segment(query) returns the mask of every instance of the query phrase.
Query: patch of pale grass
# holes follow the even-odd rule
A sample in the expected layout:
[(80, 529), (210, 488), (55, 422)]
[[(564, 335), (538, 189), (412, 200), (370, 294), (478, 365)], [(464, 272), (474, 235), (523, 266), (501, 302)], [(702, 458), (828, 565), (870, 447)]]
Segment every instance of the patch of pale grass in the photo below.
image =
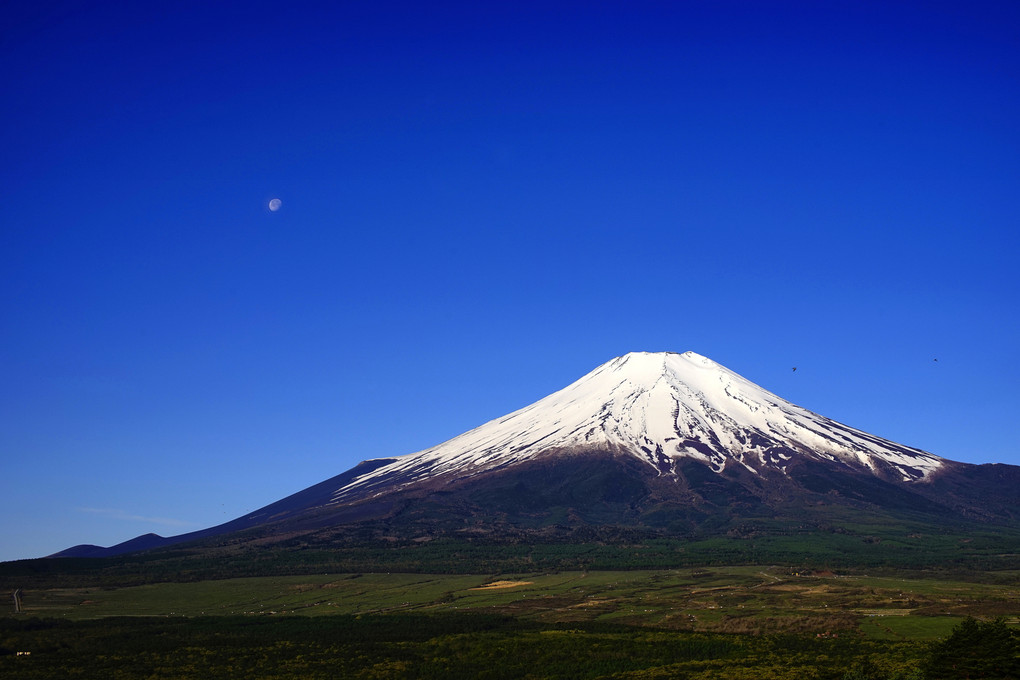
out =
[(532, 585), (533, 581), (511, 581), (503, 580), (501, 581), (495, 581), (478, 587), (470, 588), (470, 590), (489, 590), (513, 588), (521, 586)]

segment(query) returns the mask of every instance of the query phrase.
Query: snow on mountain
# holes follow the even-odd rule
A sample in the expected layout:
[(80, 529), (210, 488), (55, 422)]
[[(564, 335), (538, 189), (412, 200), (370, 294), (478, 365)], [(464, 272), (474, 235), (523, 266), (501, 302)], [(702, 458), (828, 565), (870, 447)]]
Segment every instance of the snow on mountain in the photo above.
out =
[(847, 426), (790, 403), (694, 351), (681, 354), (635, 352), (610, 360), (570, 385), (526, 407), (428, 449), (398, 458), (359, 477), (334, 492), (333, 503), (395, 481), (402, 486), (445, 475), (462, 477), (558, 451), (603, 451), (639, 457), (664, 475), (672, 474), (679, 459), (692, 458), (720, 473), (730, 461), (758, 474), (769, 468), (784, 472), (795, 456), (822, 459), (910, 482), (923, 480), (945, 463), (943, 459), (920, 450), (906, 447)]

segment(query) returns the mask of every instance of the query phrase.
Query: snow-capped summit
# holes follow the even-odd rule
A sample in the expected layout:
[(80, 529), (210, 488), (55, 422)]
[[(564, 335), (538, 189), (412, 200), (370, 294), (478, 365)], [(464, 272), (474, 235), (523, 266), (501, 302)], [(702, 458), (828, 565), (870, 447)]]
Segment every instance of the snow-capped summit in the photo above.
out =
[(452, 475), (458, 478), (552, 453), (594, 451), (634, 456), (654, 467), (660, 475), (674, 474), (678, 460), (694, 458), (720, 473), (729, 465), (739, 465), (757, 474), (766, 469), (783, 471), (794, 458), (822, 459), (908, 482), (922, 480), (944, 463), (942, 458), (859, 431), (790, 403), (704, 356), (689, 351), (681, 354), (666, 352), (633, 352), (607, 362), (570, 385), (522, 409), (478, 427), (437, 446), (399, 458), (357, 478), (336, 491), (333, 501), (341, 501), (353, 493), (362, 493), (385, 481), (388, 486), (397, 478), (402, 487), (426, 478)]

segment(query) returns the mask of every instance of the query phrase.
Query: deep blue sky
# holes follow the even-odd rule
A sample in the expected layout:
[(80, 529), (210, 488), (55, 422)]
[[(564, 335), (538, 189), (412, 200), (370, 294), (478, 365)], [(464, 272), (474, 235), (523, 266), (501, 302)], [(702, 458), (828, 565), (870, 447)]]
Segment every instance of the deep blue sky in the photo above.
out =
[(0, 25), (4, 86), (0, 92), (0, 439), (0, 559), (39, 557), (81, 542), (109, 545), (149, 531), (171, 535), (220, 523), (346, 470), (362, 459), (416, 452), (541, 398), (615, 356), (634, 350), (698, 351), (802, 406), (867, 431), (956, 460), (1020, 464), (1016, 433), (1020, 370), (1020, 5), (1013, 3), (763, 2), (487, 3), (17, 2)]

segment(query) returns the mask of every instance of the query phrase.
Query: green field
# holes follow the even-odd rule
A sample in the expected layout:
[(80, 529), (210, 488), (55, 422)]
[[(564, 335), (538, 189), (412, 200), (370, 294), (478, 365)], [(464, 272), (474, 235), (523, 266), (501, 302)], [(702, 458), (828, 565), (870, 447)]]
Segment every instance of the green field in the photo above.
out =
[(373, 573), (241, 578), (183, 583), (163, 583), (117, 588), (73, 588), (23, 589), (22, 598), (25, 615), (76, 620), (116, 616), (311, 616), (406, 612), (486, 612), (546, 622), (605, 621), (680, 630), (759, 633), (859, 631), (875, 638), (916, 639), (943, 636), (952, 625), (967, 616), (987, 618), (1020, 616), (1020, 577), (1014, 572), (999, 573), (999, 583), (867, 575), (803, 574), (788, 568), (743, 566), (651, 571), (574, 571), (492, 575), (446, 575)]

